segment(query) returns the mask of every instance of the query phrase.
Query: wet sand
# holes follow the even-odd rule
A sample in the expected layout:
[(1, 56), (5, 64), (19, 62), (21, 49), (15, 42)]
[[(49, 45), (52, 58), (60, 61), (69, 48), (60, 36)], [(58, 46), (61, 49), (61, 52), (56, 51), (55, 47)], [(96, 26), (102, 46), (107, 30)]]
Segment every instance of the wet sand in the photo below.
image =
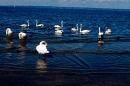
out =
[(96, 75), (83, 75), (85, 76), (78, 75), (74, 75), (58, 74), (41, 74), (43, 75), (35, 74), (37, 75), (33, 74), (0, 74), (0, 82), (1, 86), (129, 86), (130, 82), (129, 83), (130, 79), (130, 74), (110, 74), (106, 75), (102, 74)]

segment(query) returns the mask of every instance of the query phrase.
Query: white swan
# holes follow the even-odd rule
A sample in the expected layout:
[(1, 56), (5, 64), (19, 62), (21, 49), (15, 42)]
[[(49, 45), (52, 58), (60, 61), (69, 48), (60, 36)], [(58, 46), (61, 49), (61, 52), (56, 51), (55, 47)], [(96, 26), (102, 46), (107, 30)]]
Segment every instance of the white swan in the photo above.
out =
[(54, 25), (55, 30), (62, 28), (63, 28), (63, 21), (61, 21), (61, 26), (59, 25)]
[(19, 25), (23, 28), (26, 28), (30, 26), (29, 21), (30, 20), (27, 20), (27, 24), (25, 24)]
[(49, 52), (46, 47), (47, 46), (47, 42), (43, 41), (42, 40), (38, 46), (36, 46), (36, 49), (40, 57), (40, 54), (44, 54), (49, 53)]
[(106, 34), (111, 34), (112, 33), (111, 29), (110, 29), (106, 27), (105, 35)]
[(91, 32), (91, 30), (82, 30), (82, 24), (80, 24), (80, 34), (87, 34)]
[(27, 34), (23, 32), (20, 32), (18, 35), (19, 39), (22, 40), (26, 40), (27, 38)]
[(12, 37), (13, 35), (13, 33), (11, 29), (9, 28), (7, 28), (6, 31), (6, 35)]
[(103, 35), (103, 32), (100, 31), (100, 27), (99, 28), (98, 27), (99, 31), (98, 35), (100, 36)]
[(55, 30), (55, 34), (63, 34), (63, 29), (57, 29), (59, 30)]
[(100, 27), (97, 29), (99, 30), (98, 35), (98, 39), (99, 41), (103, 41), (103, 32), (100, 31)]
[(36, 27), (43, 27), (45, 25), (43, 24), (38, 24), (38, 20), (36, 20)]
[(78, 31), (78, 24), (76, 24), (76, 28), (71, 28), (71, 31), (76, 32)]

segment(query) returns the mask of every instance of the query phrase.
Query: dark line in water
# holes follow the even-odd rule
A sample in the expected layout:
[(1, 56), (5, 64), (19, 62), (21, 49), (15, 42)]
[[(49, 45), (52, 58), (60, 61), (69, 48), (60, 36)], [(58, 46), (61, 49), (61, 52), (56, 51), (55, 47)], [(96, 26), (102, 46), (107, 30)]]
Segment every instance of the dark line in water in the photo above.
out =
[[(118, 52), (114, 51), (100, 51), (102, 52), (96, 51), (91, 52), (93, 51), (89, 52), (89, 51), (84, 52), (86, 51), (82, 52), (78, 52), (69, 50), (62, 50), (64, 51), (59, 51), (47, 53), (50, 54), (130, 54), (130, 51), (126, 51), (120, 52), (116, 51)], [(17, 53), (21, 52), (32, 53), (37, 53), (37, 51), (35, 50), (0, 50), (0, 53), (5, 53), (12, 52)]]
[(30, 76), (30, 74), (34, 75), (38, 74), (39, 75), (50, 75), (54, 74), (63, 75), (61, 74), (65, 75), (74, 76), (72, 75), (76, 76), (74, 75), (79, 76), (85, 76), (98, 75), (130, 75), (130, 73), (128, 72), (87, 72), (84, 74), (80, 73), (76, 73), (72, 72), (74, 73), (70, 72), (61, 72), (57, 71), (51, 72), (46, 72), (42, 71), (44, 72), (39, 72), (35, 70), (36, 71), (28, 71), (24, 70), (20, 71), (8, 71), (0, 70), (0, 74), (10, 74), (14, 75), (12, 74), (16, 75), (20, 75), (18, 74), (22, 75), (20, 74), (25, 75), (29, 74)]

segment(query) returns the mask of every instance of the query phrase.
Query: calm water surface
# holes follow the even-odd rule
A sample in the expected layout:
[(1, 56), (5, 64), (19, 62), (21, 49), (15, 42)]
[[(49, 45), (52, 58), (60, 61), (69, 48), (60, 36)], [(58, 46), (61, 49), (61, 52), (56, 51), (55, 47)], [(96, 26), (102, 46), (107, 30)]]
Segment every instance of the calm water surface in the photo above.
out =
[[(98, 74), (102, 73), (106, 74), (113, 73), (117, 74), (122, 73), (130, 73), (130, 16), (130, 10), (102, 9), (78, 8), (57, 8), (52, 7), (48, 8), (42, 7), (19, 7), (0, 7), (0, 71), (9, 72), (13, 71), (17, 72), (40, 73), (40, 74), (47, 73), (61, 73), (85, 75), (90, 74)], [(48, 49), (51, 53), (46, 55), (46, 60), (43, 60), (44, 56), (39, 59), (38, 54), (35, 48), (42, 39), (48, 43)], [(101, 27), (101, 31), (105, 33), (105, 27), (108, 27), (112, 29), (112, 35), (104, 35), (104, 45), (98, 45), (97, 39), (98, 35), (98, 27)], [(71, 28), (75, 27), (76, 24), (83, 24), (83, 29), (87, 29), (91, 30), (91, 34), (81, 35), (71, 31)], [(61, 21), (64, 21), (64, 25), (63, 29), (65, 34), (59, 36), (55, 34), (53, 25), (60, 24)], [(18, 39), (18, 33), (22, 31), (28, 34), (28, 38), (25, 42)], [(7, 27), (11, 28), (15, 35), (11, 38), (9, 38), (5, 35), (5, 31)], [(18, 27), (22, 24), (26, 24), (29, 19), (31, 27), (25, 29)], [(36, 19), (40, 23), (44, 24), (44, 28), (36, 28)], [(121, 39), (117, 40), (114, 38), (117, 36), (123, 37)], [(47, 29), (50, 28), (50, 30)]]

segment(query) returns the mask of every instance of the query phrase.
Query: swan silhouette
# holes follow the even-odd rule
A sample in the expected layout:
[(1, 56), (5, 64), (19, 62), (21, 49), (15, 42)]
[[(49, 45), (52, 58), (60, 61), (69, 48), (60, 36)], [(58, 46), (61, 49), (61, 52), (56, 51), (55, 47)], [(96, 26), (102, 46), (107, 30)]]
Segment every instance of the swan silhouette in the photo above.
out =
[(38, 24), (38, 20), (36, 20), (36, 27), (43, 27), (45, 25), (43, 24)]
[(50, 52), (47, 50), (47, 42), (43, 41), (42, 40), (38, 46), (36, 46), (37, 53), (38, 52), (39, 56), (39, 58), (41, 54), (45, 54)]
[(6, 31), (6, 36), (12, 37), (13, 35), (13, 31), (9, 28), (7, 28)]
[(87, 34), (91, 32), (91, 30), (82, 30), (82, 24), (80, 24), (80, 34)]
[(19, 25), (23, 28), (26, 28), (30, 26), (29, 21), (30, 20), (27, 20), (27, 24), (25, 24)]

